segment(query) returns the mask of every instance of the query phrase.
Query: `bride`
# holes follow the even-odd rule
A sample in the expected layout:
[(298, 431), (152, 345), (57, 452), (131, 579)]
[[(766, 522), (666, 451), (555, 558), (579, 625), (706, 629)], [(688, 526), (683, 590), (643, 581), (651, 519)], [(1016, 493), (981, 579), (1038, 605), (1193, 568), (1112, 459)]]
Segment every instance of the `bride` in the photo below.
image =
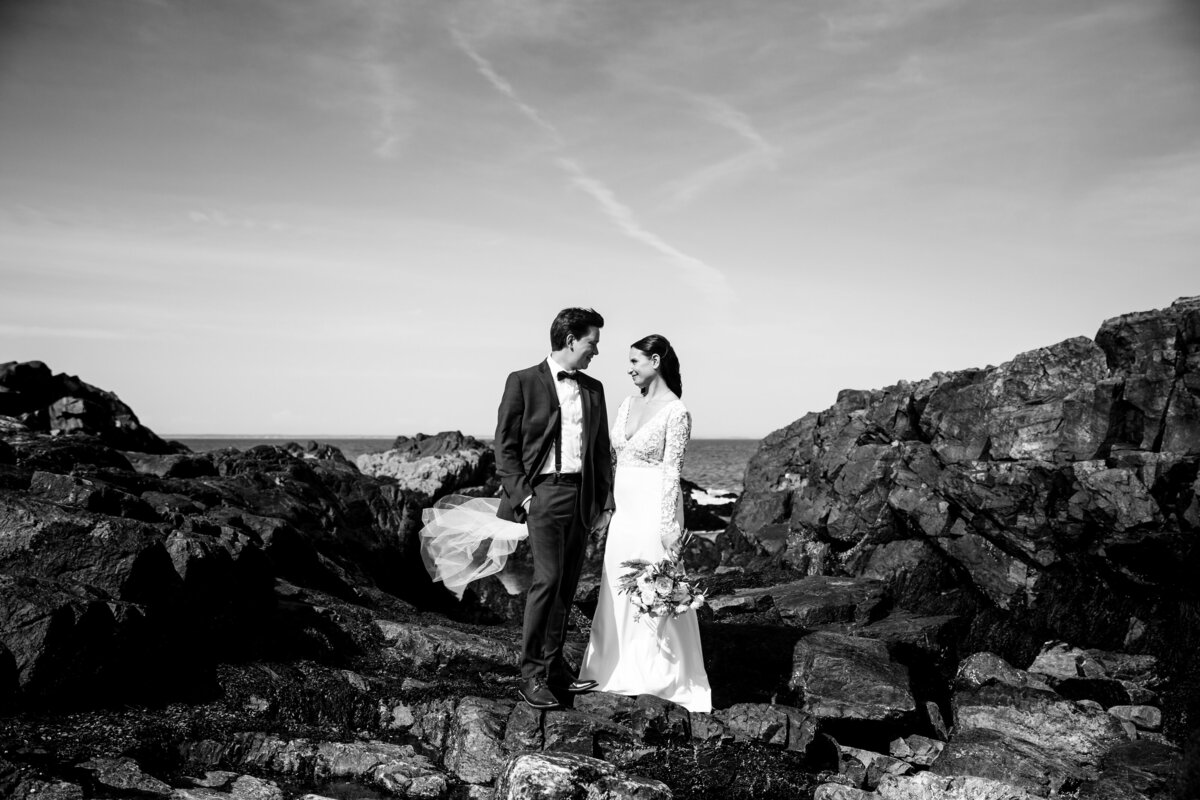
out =
[(614, 453), (616, 510), (608, 526), (599, 599), (580, 673), (580, 681), (596, 681), (598, 691), (630, 695), (649, 694), (675, 702), (694, 712), (711, 712), (711, 691), (704, 666), (696, 611), (690, 610), (676, 617), (635, 617), (636, 610), (627, 596), (619, 593), (623, 562), (636, 559), (659, 562), (682, 534), (683, 510), (679, 476), (691, 426), (690, 414), (680, 399), (682, 391), (678, 356), (665, 337), (652, 334), (631, 345), (629, 374), (640, 392), (625, 399), (620, 406), (610, 436)]

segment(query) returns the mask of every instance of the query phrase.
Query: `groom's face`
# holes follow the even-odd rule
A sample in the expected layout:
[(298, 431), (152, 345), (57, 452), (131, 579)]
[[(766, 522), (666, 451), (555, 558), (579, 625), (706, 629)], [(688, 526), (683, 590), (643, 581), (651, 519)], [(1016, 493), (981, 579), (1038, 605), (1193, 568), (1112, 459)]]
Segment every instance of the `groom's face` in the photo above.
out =
[(600, 329), (592, 325), (582, 338), (570, 340), (568, 346), (569, 359), (574, 363), (566, 366), (575, 369), (587, 369), (591, 361), (599, 352), (598, 346), (600, 338)]

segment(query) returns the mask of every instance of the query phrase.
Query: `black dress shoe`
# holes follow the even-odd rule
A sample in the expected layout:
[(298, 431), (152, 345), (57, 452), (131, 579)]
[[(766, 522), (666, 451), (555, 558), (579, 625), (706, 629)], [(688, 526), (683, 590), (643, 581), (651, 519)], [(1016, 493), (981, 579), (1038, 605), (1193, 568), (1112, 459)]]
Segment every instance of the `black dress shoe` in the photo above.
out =
[(566, 687), (568, 692), (576, 694), (590, 692), (598, 686), (597, 680), (583, 679), (576, 679)]
[(566, 692), (576, 694), (590, 691), (598, 686), (598, 681), (587, 679), (581, 679), (573, 673), (568, 671), (564, 671), (557, 674), (552, 674), (549, 683), (551, 690), (557, 692)]
[(539, 677), (524, 679), (518, 689), (518, 693), (527, 704), (534, 709), (543, 710), (557, 708), (560, 704), (545, 682)]

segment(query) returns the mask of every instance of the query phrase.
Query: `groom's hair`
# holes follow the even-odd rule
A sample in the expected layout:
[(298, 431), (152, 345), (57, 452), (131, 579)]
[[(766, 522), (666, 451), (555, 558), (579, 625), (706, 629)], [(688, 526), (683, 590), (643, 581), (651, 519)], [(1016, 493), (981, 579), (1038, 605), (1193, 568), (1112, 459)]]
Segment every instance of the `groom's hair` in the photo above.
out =
[(552, 323), (550, 330), (550, 339), (551, 349), (555, 351), (564, 349), (567, 345), (567, 335), (573, 335), (577, 340), (585, 337), (591, 327), (602, 328), (604, 324), (604, 319), (598, 312), (589, 308), (567, 308), (559, 312)]

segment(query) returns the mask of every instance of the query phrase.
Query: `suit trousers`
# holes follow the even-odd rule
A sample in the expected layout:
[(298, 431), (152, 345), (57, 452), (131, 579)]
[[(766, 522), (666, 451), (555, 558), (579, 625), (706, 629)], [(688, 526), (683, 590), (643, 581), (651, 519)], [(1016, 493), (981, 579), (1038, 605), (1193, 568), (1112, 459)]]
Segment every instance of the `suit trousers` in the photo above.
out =
[(534, 482), (535, 492), (527, 518), (528, 539), (533, 562), (533, 575), (526, 602), (523, 625), (522, 677), (549, 680), (553, 677), (561, 677), (566, 669), (562, 654), (570, 610), (583, 566), (587, 540), (587, 529), (581, 516), (578, 476), (551, 476)]

